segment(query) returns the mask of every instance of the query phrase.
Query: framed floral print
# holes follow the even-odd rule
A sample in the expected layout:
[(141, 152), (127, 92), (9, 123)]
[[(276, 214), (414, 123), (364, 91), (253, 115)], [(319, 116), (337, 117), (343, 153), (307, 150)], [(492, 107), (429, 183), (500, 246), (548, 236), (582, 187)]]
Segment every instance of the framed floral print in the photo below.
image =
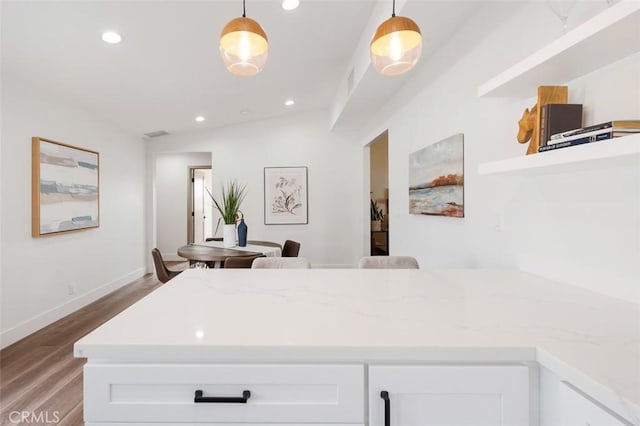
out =
[(308, 224), (308, 186), (307, 167), (264, 167), (264, 180), (265, 224), (268, 225), (291, 224)]

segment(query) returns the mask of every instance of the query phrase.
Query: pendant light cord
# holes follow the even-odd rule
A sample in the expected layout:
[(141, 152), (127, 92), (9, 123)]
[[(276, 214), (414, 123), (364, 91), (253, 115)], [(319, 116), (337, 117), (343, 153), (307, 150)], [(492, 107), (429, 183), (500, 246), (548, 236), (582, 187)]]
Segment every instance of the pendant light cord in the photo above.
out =
[[(245, 0), (243, 0), (243, 13), (242, 17), (246, 17), (246, 11)], [(394, 4), (395, 4), (395, 0), (394, 0)]]
[(393, 4), (392, 17), (395, 17), (396, 16), (395, 11), (395, 0), (393, 0)]

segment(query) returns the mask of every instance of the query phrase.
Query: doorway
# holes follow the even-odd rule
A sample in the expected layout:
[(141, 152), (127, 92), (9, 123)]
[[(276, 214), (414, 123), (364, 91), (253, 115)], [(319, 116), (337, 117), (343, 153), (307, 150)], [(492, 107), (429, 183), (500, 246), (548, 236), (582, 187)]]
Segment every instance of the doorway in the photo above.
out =
[(213, 235), (213, 210), (212, 201), (209, 193), (212, 187), (212, 171), (210, 166), (203, 166), (201, 167), (190, 167), (190, 187), (187, 210), (188, 234), (187, 239), (189, 244), (203, 242)]
[(370, 160), (369, 164), (370, 176), (370, 231), (371, 237), (370, 252), (372, 256), (389, 256), (389, 181), (388, 176), (389, 172), (388, 159), (388, 130), (377, 137), (369, 144), (370, 152)]

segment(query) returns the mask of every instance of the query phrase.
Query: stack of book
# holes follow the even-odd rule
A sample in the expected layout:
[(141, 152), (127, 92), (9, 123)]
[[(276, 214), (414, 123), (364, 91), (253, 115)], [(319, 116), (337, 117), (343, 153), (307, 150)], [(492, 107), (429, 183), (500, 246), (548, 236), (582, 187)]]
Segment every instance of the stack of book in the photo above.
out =
[(540, 146), (538, 151), (542, 152), (594, 142), (606, 140), (638, 133), (640, 133), (640, 120), (620, 120), (616, 121), (611, 121), (591, 126), (579, 128), (551, 135), (545, 146)]

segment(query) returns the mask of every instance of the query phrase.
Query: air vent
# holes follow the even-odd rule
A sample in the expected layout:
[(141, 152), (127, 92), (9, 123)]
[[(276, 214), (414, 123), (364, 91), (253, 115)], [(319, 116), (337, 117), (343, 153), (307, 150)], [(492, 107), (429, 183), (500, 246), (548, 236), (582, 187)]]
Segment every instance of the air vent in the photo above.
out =
[(354, 69), (352, 69), (348, 76), (347, 81), (347, 89), (348, 93), (351, 93), (352, 89), (353, 91), (354, 81)]
[(163, 130), (159, 130), (161, 131), (157, 131), (146, 133), (144, 135), (150, 138), (154, 138), (162, 136), (168, 135), (169, 133)]

